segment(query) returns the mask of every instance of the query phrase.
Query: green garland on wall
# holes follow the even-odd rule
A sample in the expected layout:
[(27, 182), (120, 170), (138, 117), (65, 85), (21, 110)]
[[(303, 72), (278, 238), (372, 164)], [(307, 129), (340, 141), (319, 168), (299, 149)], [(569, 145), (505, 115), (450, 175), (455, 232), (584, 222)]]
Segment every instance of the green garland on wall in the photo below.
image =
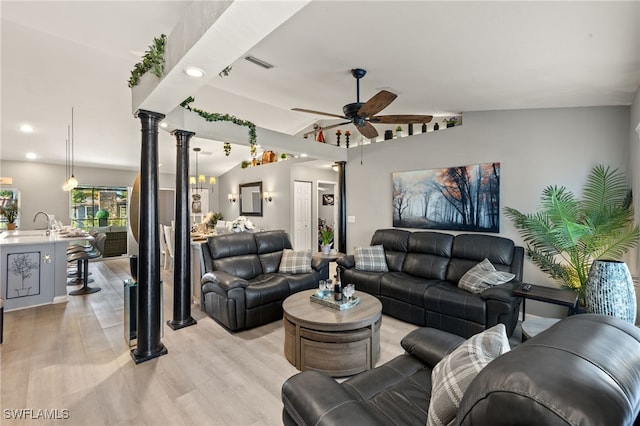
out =
[(128, 86), (132, 88), (139, 84), (140, 78), (148, 71), (160, 78), (162, 77), (164, 69), (164, 56), (166, 41), (166, 35), (162, 34), (159, 38), (155, 36), (153, 43), (145, 53), (141, 61), (136, 64), (131, 72), (131, 75), (128, 81)]
[[(249, 128), (249, 137), (250, 151), (251, 155), (255, 157), (256, 153), (257, 145), (256, 128), (255, 124), (249, 121), (241, 119), (229, 114), (212, 113), (201, 110), (197, 108), (193, 108), (189, 105), (196, 100), (190, 96), (181, 103), (180, 106), (196, 113), (209, 122), (220, 121), (225, 121), (233, 123), (240, 126), (244, 126)], [(231, 145), (225, 142), (224, 147), (225, 155), (229, 156), (231, 149)]]

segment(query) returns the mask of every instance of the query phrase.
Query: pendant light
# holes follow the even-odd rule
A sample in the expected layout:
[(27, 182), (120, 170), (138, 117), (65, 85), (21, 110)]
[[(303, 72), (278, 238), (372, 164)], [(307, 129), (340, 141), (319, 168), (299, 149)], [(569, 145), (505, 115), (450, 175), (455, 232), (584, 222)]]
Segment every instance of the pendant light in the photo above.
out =
[(71, 128), (70, 151), (70, 164), (71, 176), (68, 181), (70, 189), (75, 189), (78, 185), (78, 181), (74, 175), (74, 119), (73, 108), (72, 106), (71, 121)]
[[(197, 147), (194, 147), (193, 150), (196, 153), (195, 160), (196, 165), (195, 170), (195, 176), (191, 176), (189, 179), (189, 182), (193, 187), (196, 191), (201, 191), (204, 189), (204, 185), (207, 180), (206, 176), (203, 174), (199, 174), (199, 153), (201, 152), (201, 148)], [(209, 185), (211, 185), (212, 192), (216, 183), (216, 178), (212, 176), (209, 179)]]
[(70, 191), (69, 183), (70, 171), (69, 156), (70, 158), (70, 126), (68, 126), (67, 130), (67, 137), (65, 141), (66, 145), (65, 146), (65, 180), (62, 187), (65, 192)]

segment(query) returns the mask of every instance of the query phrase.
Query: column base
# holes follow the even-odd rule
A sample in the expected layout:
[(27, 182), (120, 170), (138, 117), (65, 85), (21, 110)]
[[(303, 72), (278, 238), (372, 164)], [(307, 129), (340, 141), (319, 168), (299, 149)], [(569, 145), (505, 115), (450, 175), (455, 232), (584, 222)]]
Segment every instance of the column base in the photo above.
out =
[(167, 321), (167, 325), (172, 329), (174, 330), (178, 330), (184, 328), (197, 324), (197, 322), (194, 318), (190, 317), (188, 319), (181, 321), (174, 321), (176, 320)]
[(135, 349), (131, 350), (130, 354), (135, 364), (139, 364), (146, 361), (156, 358), (163, 355), (167, 355), (168, 351), (164, 345), (161, 343), (159, 349), (151, 353), (147, 354), (137, 354)]

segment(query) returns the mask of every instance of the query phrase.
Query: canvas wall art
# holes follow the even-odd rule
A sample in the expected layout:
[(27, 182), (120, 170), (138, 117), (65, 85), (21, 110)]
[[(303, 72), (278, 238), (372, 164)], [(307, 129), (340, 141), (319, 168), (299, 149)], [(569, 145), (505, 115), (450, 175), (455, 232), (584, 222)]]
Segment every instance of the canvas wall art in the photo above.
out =
[(393, 188), (392, 201), (394, 227), (482, 232), (499, 232), (500, 163), (484, 163), (480, 164), (436, 169), (392, 173)]

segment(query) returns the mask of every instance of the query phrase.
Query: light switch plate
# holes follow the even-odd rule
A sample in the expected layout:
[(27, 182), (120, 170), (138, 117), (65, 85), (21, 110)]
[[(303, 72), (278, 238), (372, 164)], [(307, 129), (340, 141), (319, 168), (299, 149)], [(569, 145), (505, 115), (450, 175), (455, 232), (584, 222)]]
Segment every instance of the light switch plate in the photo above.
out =
[(356, 222), (355, 217), (356, 216), (348, 216), (348, 223), (354, 223)]

